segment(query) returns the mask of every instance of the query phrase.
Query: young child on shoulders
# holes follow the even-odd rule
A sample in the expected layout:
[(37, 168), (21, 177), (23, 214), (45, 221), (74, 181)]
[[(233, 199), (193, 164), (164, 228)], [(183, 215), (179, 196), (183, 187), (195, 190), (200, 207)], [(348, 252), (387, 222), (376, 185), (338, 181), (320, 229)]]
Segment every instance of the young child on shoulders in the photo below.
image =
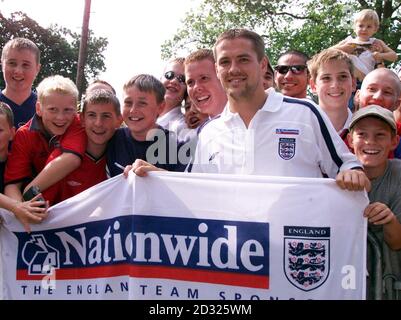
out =
[[(400, 282), (401, 278), (401, 253), (396, 251), (401, 249), (401, 160), (395, 159), (388, 159), (389, 152), (395, 149), (399, 142), (399, 137), (396, 133), (396, 124), (392, 112), (376, 105), (370, 105), (357, 111), (353, 116), (350, 125), (350, 132), (348, 136), (349, 144), (353, 149), (355, 154), (364, 166), (365, 173), (371, 182), (371, 189), (368, 194), (370, 202), (369, 206), (365, 209), (364, 216), (368, 218), (369, 228), (378, 238), (382, 243), (382, 254), (384, 265), (384, 271), (383, 276), (393, 274)], [(394, 289), (387, 287), (385, 291), (388, 292)]]
[(131, 164), (137, 159), (141, 159), (151, 163), (161, 168), (172, 171), (183, 171), (185, 168), (185, 164), (180, 162), (178, 157), (181, 144), (177, 142), (177, 135), (161, 127), (156, 122), (157, 118), (164, 107), (165, 88), (161, 82), (153, 76), (145, 74), (141, 74), (133, 77), (123, 86), (123, 98), (122, 117), (127, 127), (119, 128), (109, 143), (107, 150), (107, 166), (109, 174), (112, 177), (122, 173), (123, 169), (120, 168)]
[(351, 55), (351, 57), (356, 69), (355, 75), (360, 82), (364, 79), (365, 75), (379, 66), (384, 67), (383, 61), (389, 61), (393, 62), (397, 60), (397, 54), (387, 45), (380, 39), (373, 38), (373, 35), (378, 31), (380, 23), (379, 18), (375, 10), (365, 9), (356, 14), (354, 20), (354, 31), (356, 36), (354, 39), (351, 35), (333, 47)]
[(38, 85), (38, 100), (36, 106), (36, 113), (33, 118), (16, 132), (7, 164), (5, 174), (5, 194), (16, 200), (21, 201), (24, 195), (28, 199), (39, 190), (43, 191), (66, 176), (80, 166), (86, 147), (86, 136), (77, 115), (77, 107), (78, 91), (74, 83), (69, 79), (59, 76), (53, 76), (45, 79)]
[(16, 201), (4, 195), (4, 171), (8, 155), (9, 142), (12, 141), (15, 134), (14, 120), (11, 108), (5, 102), (0, 102), (0, 207), (5, 209), (14, 213), (15, 217), (24, 225), (26, 231), (30, 231), (28, 220), (36, 223), (41, 221), (47, 216), (46, 209), (46, 205), (44, 201), (39, 201), (40, 194), (31, 200), (24, 202)]
[(5, 87), (0, 94), (0, 100), (8, 104), (12, 109), (14, 116), (14, 125), (17, 129), (30, 120), (35, 113), (35, 107), (37, 99), (36, 93), (32, 91), (32, 86), (35, 79), (40, 70), (40, 51), (34, 43), (28, 39), (22, 38), (14, 38), (6, 43), (2, 51), (1, 60), (2, 70), (5, 83)]

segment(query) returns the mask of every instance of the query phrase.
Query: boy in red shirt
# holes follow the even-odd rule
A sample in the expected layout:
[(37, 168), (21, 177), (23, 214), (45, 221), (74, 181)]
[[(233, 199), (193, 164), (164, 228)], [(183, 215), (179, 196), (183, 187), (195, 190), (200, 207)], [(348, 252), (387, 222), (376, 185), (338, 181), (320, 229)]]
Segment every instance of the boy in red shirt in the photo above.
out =
[[(5, 195), (21, 202), (24, 193), (31, 194), (34, 186), (43, 191), (66, 176), (80, 165), (86, 146), (86, 135), (80, 123), (76, 108), (78, 96), (78, 91), (74, 83), (70, 80), (61, 76), (54, 76), (44, 79), (37, 88), (38, 98), (36, 106), (36, 113), (32, 119), (17, 131), (7, 163), (5, 174)], [(30, 199), (27, 195), (24, 199)]]
[(80, 118), (87, 136), (87, 147), (80, 167), (67, 176), (66, 178), (55, 184), (43, 192), (45, 199), (49, 201), (51, 205), (60, 202), (73, 196), (107, 179), (106, 172), (106, 158), (105, 153), (108, 141), (112, 138), (116, 129), (120, 127), (122, 120), (120, 104), (117, 98), (110, 90), (101, 89), (97, 89), (86, 93), (83, 103)]

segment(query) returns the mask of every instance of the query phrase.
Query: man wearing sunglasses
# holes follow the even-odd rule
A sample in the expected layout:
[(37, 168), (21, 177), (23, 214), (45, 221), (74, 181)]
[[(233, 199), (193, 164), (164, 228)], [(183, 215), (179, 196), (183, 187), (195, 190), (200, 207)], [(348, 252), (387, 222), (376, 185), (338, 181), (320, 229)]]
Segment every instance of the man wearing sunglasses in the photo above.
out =
[(185, 129), (187, 129), (184, 115), (181, 110), (182, 103), (186, 95), (186, 88), (184, 72), (184, 58), (176, 58), (169, 61), (166, 66), (161, 81), (166, 91), (164, 99), (165, 99), (165, 105), (157, 120), (157, 124), (170, 131), (175, 133), (179, 140), (183, 140), (185, 133)]
[(307, 55), (302, 52), (296, 50), (292, 50), (281, 54), (275, 67), (275, 82), (277, 87), (282, 94), (288, 96), (298, 98), (306, 98), (307, 94), (307, 88), (309, 81), (309, 76), (306, 63), (310, 59)]

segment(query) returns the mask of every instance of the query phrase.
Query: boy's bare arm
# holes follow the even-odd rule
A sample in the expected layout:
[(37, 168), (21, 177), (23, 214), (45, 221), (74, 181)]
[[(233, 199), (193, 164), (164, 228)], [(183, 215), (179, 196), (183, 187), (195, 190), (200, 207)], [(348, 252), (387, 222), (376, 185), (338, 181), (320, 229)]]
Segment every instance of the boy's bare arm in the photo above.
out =
[(371, 185), (370, 181), (366, 175), (362, 170), (356, 169), (349, 169), (347, 170), (341, 171), (337, 174), (336, 178), (336, 182), (339, 187), (346, 190), (353, 191), (361, 191), (365, 189), (366, 191), (370, 191)]
[(132, 171), (137, 175), (143, 177), (147, 176), (148, 171), (167, 171), (165, 170), (157, 167), (145, 161), (140, 159), (136, 159), (134, 163), (131, 165), (126, 166), (123, 173), (124, 177), (127, 177), (130, 171)]
[(352, 42), (346, 39), (340, 42), (332, 47), (333, 49), (337, 49), (349, 54), (351, 54), (353, 51), (355, 47), (352, 43)]
[(22, 195), (21, 190), (22, 186), (22, 182), (18, 183), (15, 183), (6, 185), (4, 189), (4, 194), (8, 197), (12, 199), (16, 200), (20, 202), (22, 201)]
[(39, 223), (43, 221), (48, 215), (47, 208), (48, 210), (48, 204), (43, 201), (39, 200), (40, 194), (28, 201), (23, 202), (17, 201), (6, 196), (0, 193), (0, 207), (4, 208), (9, 211), (11, 211), (24, 227), (27, 232), (31, 232), (30, 225), (32, 223)]
[(389, 47), (381, 40), (376, 39), (378, 45), (380, 46), (382, 50), (379, 50), (382, 52), (373, 52), (373, 55), (376, 61), (380, 61), (379, 62), (384, 60), (393, 62), (397, 60), (398, 58), (396, 52), (394, 51)]
[(73, 153), (64, 153), (59, 156), (53, 160), (49, 162), (41, 172), (33, 179), (29, 185), (25, 188), (24, 193), (32, 186), (38, 186), (41, 191), (45, 190), (49, 187), (66, 177), (70, 173), (79, 167), (81, 163), (81, 158)]
[(394, 214), (391, 209), (384, 204), (380, 202), (375, 202), (368, 205), (364, 212), (364, 216), (368, 218), (369, 223), (377, 225), (383, 225), (384, 237), (385, 241), (392, 250), (397, 250), (401, 249), (401, 225), (397, 218)]

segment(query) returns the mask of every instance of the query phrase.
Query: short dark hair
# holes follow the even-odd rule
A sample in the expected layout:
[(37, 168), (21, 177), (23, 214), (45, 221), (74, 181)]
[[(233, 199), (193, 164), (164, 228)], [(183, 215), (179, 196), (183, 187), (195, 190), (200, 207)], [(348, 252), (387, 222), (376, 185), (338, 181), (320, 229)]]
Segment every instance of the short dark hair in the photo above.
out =
[(217, 39), (214, 45), (213, 50), (215, 61), (216, 59), (216, 48), (219, 43), (226, 39), (233, 40), (239, 38), (243, 38), (251, 41), (258, 58), (258, 61), (261, 61), (265, 55), (265, 47), (264, 42), (261, 36), (255, 32), (245, 29), (231, 29), (222, 33)]
[(120, 104), (118, 99), (111, 91), (104, 89), (96, 89), (94, 90), (89, 92), (85, 97), (82, 104), (82, 108), (81, 112), (84, 114), (89, 103), (90, 104), (112, 104), (114, 108), (114, 110), (117, 116), (120, 116), (121, 114)]
[(131, 87), (137, 87), (140, 91), (145, 92), (150, 92), (155, 94), (156, 100), (158, 104), (162, 103), (164, 101), (165, 89), (161, 81), (151, 75), (147, 74), (140, 74), (133, 77), (127, 82), (124, 84), (123, 89), (125, 90)]
[(85, 94), (86, 93), (87, 95), (88, 91), (92, 90), (91, 87), (95, 87), (97, 85), (103, 85), (109, 88), (115, 96), (116, 94), (116, 92), (114, 88), (111, 84), (104, 80), (98, 79), (96, 79), (93, 81), (87, 86)]
[(302, 59), (303, 59), (305, 65), (306, 65), (308, 60), (310, 60), (310, 58), (307, 54), (303, 52), (298, 50), (291, 49), (284, 52), (279, 55), (277, 61), (282, 57), (288, 55), (293, 55), (297, 56)]

